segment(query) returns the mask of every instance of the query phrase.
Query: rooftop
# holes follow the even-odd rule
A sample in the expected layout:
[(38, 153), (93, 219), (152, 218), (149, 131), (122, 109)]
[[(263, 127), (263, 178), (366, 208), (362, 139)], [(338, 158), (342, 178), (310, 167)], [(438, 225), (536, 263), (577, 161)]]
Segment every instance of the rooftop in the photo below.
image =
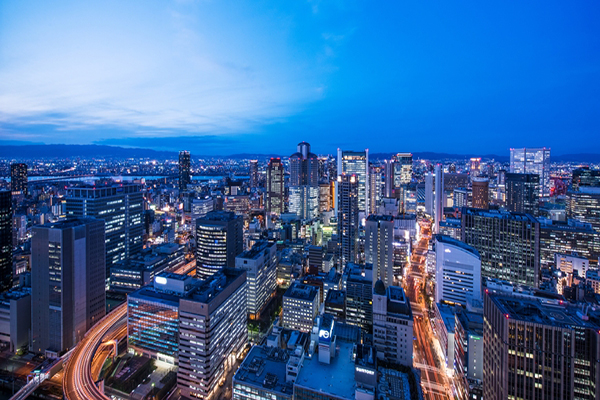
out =
[(472, 208), (464, 207), (463, 210), (463, 214), (481, 216), (489, 218), (507, 219), (508, 220), (523, 221), (527, 222), (534, 223), (538, 222), (534, 217), (528, 214), (522, 213), (511, 212), (502, 210), (488, 210)]
[(436, 242), (439, 242), (457, 247), (469, 252), (478, 257), (480, 257), (478, 250), (471, 246), (463, 242), (446, 235), (435, 235)]
[(233, 379), (245, 385), (250, 385), (260, 389), (265, 388), (271, 391), (279, 393), (285, 396), (292, 397), (293, 393), (293, 388), (292, 383), (286, 383), (286, 365), (289, 359), (289, 355), (288, 351), (278, 348), (262, 346), (254, 346), (250, 351), (236, 372)]
[(259, 258), (267, 248), (277, 245), (275, 243), (271, 243), (266, 241), (257, 241), (254, 245), (250, 250), (245, 251), (238, 256), (237, 257), (244, 259), (252, 259), (254, 260)]
[(455, 308), (456, 307), (441, 303), (436, 303), (436, 308), (448, 332), (454, 332), (455, 326), (455, 315), (456, 313)]
[(314, 300), (315, 296), (317, 296), (319, 292), (318, 287), (306, 285), (298, 282), (294, 282), (287, 290), (284, 295), (284, 297), (292, 298), (310, 301)]
[(367, 221), (383, 221), (390, 222), (394, 220), (394, 217), (390, 215), (378, 215), (372, 214), (368, 216)]
[(335, 290), (331, 289), (333, 290), (329, 290), (325, 302), (330, 304), (341, 305), (343, 306), (345, 303), (345, 292), (340, 290)]

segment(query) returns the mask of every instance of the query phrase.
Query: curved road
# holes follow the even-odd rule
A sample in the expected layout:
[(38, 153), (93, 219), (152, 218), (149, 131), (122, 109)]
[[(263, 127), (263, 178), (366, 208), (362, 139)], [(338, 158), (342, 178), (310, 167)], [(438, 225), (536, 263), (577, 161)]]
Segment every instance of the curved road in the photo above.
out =
[(122, 328), (126, 324), (127, 304), (123, 303), (116, 308), (90, 329), (84, 338), (75, 348), (72, 353), (68, 363), (65, 367), (63, 379), (63, 389), (65, 396), (68, 400), (111, 400), (97, 386), (92, 375), (92, 362), (96, 353), (102, 342), (109, 333), (117, 333), (122, 334), (127, 332)]

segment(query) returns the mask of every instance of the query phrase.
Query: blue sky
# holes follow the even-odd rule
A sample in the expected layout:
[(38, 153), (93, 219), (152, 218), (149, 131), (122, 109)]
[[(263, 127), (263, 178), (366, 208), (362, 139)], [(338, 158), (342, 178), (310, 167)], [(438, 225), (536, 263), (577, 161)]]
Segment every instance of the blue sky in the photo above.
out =
[(600, 151), (600, 3), (593, 1), (486, 2), (224, 1), (6, 1), (0, 2), (0, 139), (6, 143), (94, 143), (176, 150), (186, 148), (198, 154), (224, 154), (250, 152), (291, 154), (300, 140), (310, 141), (316, 153), (333, 153), (337, 147), (352, 149), (368, 148), (373, 152), (418, 151), (508, 154), (509, 147), (550, 146), (555, 154)]

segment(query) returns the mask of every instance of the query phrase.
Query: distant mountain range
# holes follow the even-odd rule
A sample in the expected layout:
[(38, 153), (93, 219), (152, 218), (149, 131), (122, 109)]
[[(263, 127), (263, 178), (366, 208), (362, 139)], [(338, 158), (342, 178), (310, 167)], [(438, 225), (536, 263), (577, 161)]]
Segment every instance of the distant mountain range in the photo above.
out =
[[(177, 158), (178, 153), (174, 151), (164, 151), (141, 148), (130, 148), (102, 145), (76, 145), (54, 144), (8, 145), (3, 145), (0, 140), (0, 158), (7, 159), (15, 159), (56, 158), (63, 159), (80, 157), (85, 158), (99, 157), (114, 158), (142, 158), (173, 159)], [(413, 152), (413, 159), (442, 160), (466, 160), (472, 157), (480, 157), (484, 160), (494, 160), (500, 162), (509, 162), (509, 155), (479, 154), (466, 154), (462, 155), (447, 153), (423, 152)], [(590, 153), (579, 153), (581, 154), (552, 155), (551, 160), (555, 162), (567, 162), (600, 163), (600, 154)], [(246, 153), (217, 156), (198, 155), (191, 153), (194, 158), (222, 158), (242, 159), (257, 158), (262, 159), (272, 157), (284, 157), (288, 155)], [(370, 159), (389, 159), (396, 153), (370, 153)]]

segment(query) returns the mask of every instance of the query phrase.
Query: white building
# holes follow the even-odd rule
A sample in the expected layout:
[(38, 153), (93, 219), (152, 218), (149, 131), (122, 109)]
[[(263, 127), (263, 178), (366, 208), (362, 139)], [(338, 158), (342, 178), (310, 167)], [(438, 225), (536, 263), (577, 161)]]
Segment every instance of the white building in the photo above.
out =
[(255, 243), (251, 250), (246, 251), (238, 256), (235, 261), (236, 268), (245, 270), (247, 274), (248, 298), (248, 313), (252, 319), (258, 319), (262, 310), (265, 307), (275, 291), (277, 284), (276, 275), (278, 260), (276, 243), (271, 243), (264, 241), (260, 241)]
[(378, 280), (373, 289), (373, 341), (374, 345), (377, 349), (377, 354), (379, 358), (412, 367), (413, 363), (412, 357), (413, 351), (413, 317), (409, 300), (401, 287), (393, 286), (386, 287), (382, 281)]
[(586, 273), (589, 268), (589, 261), (587, 258), (578, 256), (577, 254), (563, 254), (555, 253), (554, 258), (555, 264), (557, 269), (559, 269), (567, 274), (572, 274), (576, 271), (579, 277), (585, 277)]
[(443, 302), (458, 303), (466, 306), (468, 298), (481, 299), (481, 261), (479, 253), (476, 249), (462, 242), (445, 235), (435, 235), (436, 279), (436, 302)]
[(314, 320), (318, 312), (319, 306), (319, 289), (314, 286), (305, 285), (298, 282), (294, 282), (285, 293), (283, 297), (283, 305), (282, 309), (283, 314), (282, 327), (305, 332), (310, 332), (313, 326)]

